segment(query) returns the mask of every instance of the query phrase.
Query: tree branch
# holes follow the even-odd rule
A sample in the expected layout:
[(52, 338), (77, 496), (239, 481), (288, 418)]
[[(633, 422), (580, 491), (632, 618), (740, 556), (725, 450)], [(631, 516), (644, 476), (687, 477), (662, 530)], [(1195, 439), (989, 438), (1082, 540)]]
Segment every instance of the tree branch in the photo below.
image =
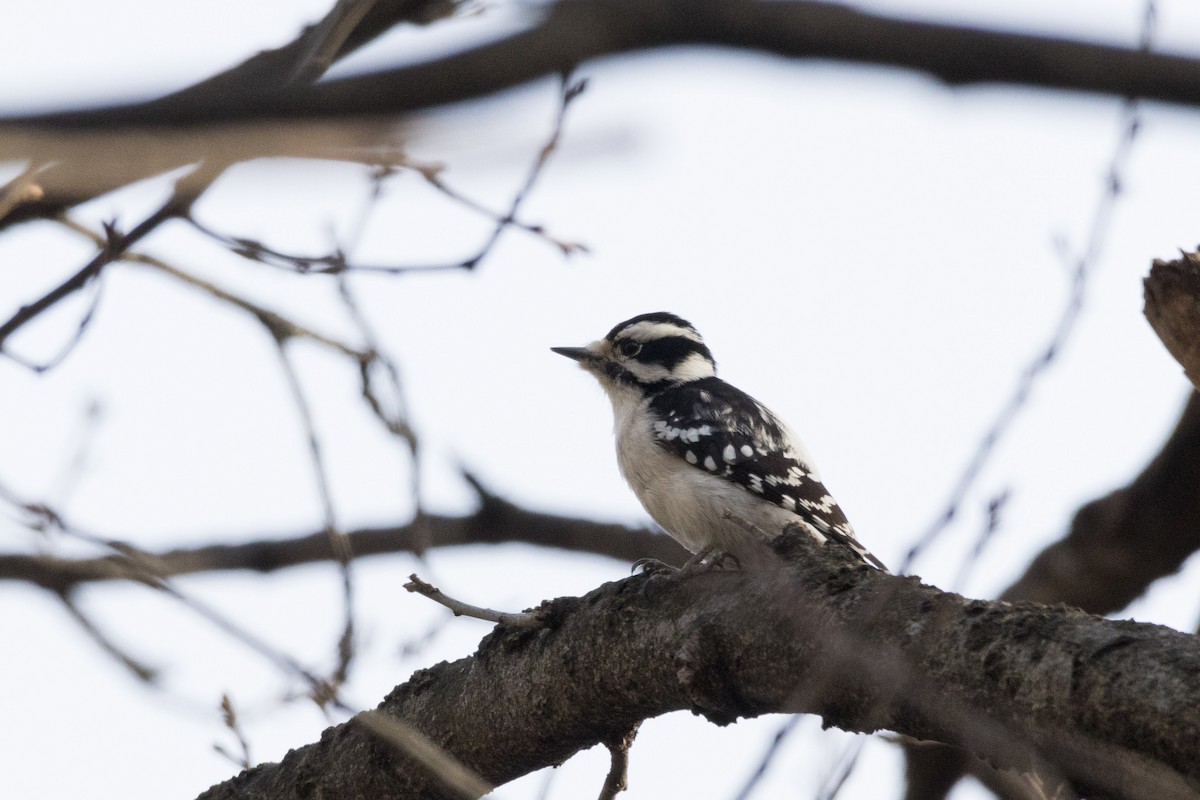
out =
[[(207, 103), (226, 95), (241, 95), (276, 90), (299, 81), (314, 81), (331, 65), (401, 23), (427, 24), (454, 14), (460, 0), (375, 0), (352, 28), (347, 30), (347, 6), (362, 5), (355, 0), (339, 0), (324, 19), (306, 27), (294, 40), (278, 48), (262, 51), (233, 67), (162, 98), (182, 103)], [(147, 158), (147, 152), (161, 152), (165, 144), (156, 138), (125, 150), (124, 165), (110, 165), (103, 169), (79, 161), (87, 152), (76, 151), (76, 159), (59, 157), (48, 170), (39, 171), (35, 194), (9, 210), (0, 202), (0, 228), (32, 219), (56, 218), (73, 206), (134, 181), (191, 161), (192, 154), (168, 141), (164, 148), (175, 150), (175, 160), (163, 164)], [(80, 172), (89, 177), (81, 182)], [(25, 152), (24, 159), (35, 154)]]
[(1180, 259), (1168, 262), (1156, 259), (1153, 263), (1149, 275), (1144, 282), (1145, 316), (1167, 349), (1181, 365), (1194, 386), (1200, 389), (1200, 253), (1183, 252)]
[(149, 102), (2, 119), (3, 124), (97, 129), (139, 125), (200, 125), (227, 121), (401, 113), (483, 96), (548, 75), (560, 74), (585, 61), (608, 55), (680, 45), (714, 45), (761, 51), (796, 58), (833, 59), (914, 69), (953, 86), (997, 82), (1153, 99), (1193, 106), (1200, 103), (1200, 60), (1141, 52), (1136, 49), (877, 16), (840, 5), (815, 2), (757, 2), (750, 0), (710, 0), (687, 2), (672, 0), (562, 0), (533, 28), (490, 44), (425, 63), (284, 90), (176, 94)]
[[(1083, 505), (1076, 513), (1066, 536), (1043, 549), (1024, 574), (1000, 596), (1002, 600), (1014, 602), (1066, 603), (1092, 613), (1105, 614), (1120, 610), (1145, 592), (1152, 582), (1178, 571), (1186, 559), (1200, 547), (1200, 403), (1200, 392), (1192, 394), (1173, 433), (1149, 465), (1128, 485)], [(1036, 793), (1022, 792), (1009, 776), (998, 775), (985, 764), (973, 763), (966, 753), (933, 746), (907, 747), (910, 800), (942, 798), (968, 769), (987, 785), (1002, 792), (1003, 797), (1037, 797)]]
[[(788, 534), (780, 542), (790, 550), (788, 568), (769, 572), (715, 571), (691, 577), (638, 576), (603, 586), (581, 598), (561, 598), (543, 606), (549, 625), (536, 631), (496, 627), (471, 657), (420, 671), (386, 697), (376, 712), (403, 719), (489, 783), (501, 784), (599, 743), (618, 740), (641, 719), (686, 709), (719, 724), (772, 712), (820, 714), (825, 724), (863, 733), (885, 728), (918, 738), (954, 743), (1004, 766), (1023, 767), (1039, 756), (1088, 792), (1114, 797), (1195, 798), (1200, 779), (1200, 640), (1160, 626), (1100, 619), (1070, 608), (971, 601), (904, 578), (846, 565), (843, 553)], [(201, 795), (206, 800), (310, 796), (447, 797), (433, 777), (371, 735), (356, 719), (326, 731), (318, 743), (294, 750), (280, 763), (253, 768)]]
[(439, 589), (422, 580), (415, 574), (411, 574), (403, 587), (408, 591), (422, 595), (447, 608), (457, 616), (464, 616), (500, 624), (514, 628), (534, 628), (541, 627), (545, 624), (539, 611), (528, 611), (520, 613), (499, 611), (470, 604), (456, 599), (447, 595)]
[[(689, 555), (669, 537), (652, 531), (527, 510), (485, 492), (480, 508), (473, 515), (458, 517), (424, 514), (406, 525), (354, 530), (345, 534), (356, 557), (406, 552), (419, 554), (430, 548), (517, 542), (608, 556), (628, 563), (645, 556), (680, 565)], [(152, 556), (159, 578), (204, 572), (250, 570), (265, 573), (297, 565), (336, 560), (324, 529), (302, 536), (174, 550)], [(111, 580), (139, 580), (145, 570), (144, 564), (131, 564), (121, 557), (67, 560), (45, 556), (8, 554), (0, 556), (0, 581), (24, 581), (58, 593), (66, 593), (82, 583)]]

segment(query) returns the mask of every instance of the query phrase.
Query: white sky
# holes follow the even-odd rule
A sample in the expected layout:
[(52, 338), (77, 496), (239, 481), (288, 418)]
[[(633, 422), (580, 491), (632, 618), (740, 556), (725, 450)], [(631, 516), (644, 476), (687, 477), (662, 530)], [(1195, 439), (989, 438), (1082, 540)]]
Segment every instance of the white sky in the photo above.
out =
[[(908, 73), (692, 49), (586, 66), (591, 88), (571, 110), (564, 144), (522, 214), (563, 238), (587, 243), (593, 254), (564, 262), (546, 243), (511, 231), (479, 273), (356, 279), (366, 310), (400, 364), (425, 451), (424, 500), (436, 511), (465, 512), (471, 499), (454, 472), (466, 463), (497, 491), (530, 507), (640, 523), (645, 516), (615, 470), (607, 403), (591, 381), (546, 348), (585, 343), (636, 312), (670, 309), (694, 321), (714, 350), (725, 377), (776, 408), (802, 434), (867, 546), (893, 564), (940, 511), (952, 484), (1024, 367), (1053, 331), (1069, 285), (1054, 239), (1081, 248), (1119, 132), (1118, 101), (993, 88), (950, 91)], [(110, 268), (98, 317), (83, 344), (60, 369), (39, 378), (0, 360), (0, 483), (62, 506), (77, 524), (152, 549), (318, 529), (321, 515), (298, 421), (269, 341), (242, 318), (135, 266)], [(257, 761), (315, 740), (328, 722), (306, 703), (280, 704), (286, 683), (272, 667), (164, 598), (133, 586), (88, 588), (84, 605), (117, 642), (164, 671), (165, 692), (146, 691), (89, 642), (50, 598), (28, 588), (0, 586), (0, 635), (7, 724), (0, 729), (0, 796), (191, 796), (236, 771), (211, 745), (232, 746), (215, 711), (223, 691), (241, 708)], [(1184, 401), (1188, 385), (1141, 317), (1141, 282), (1151, 260), (1200, 242), (1194, 186), (1200, 175), (1200, 115), (1151, 105), (1125, 175), (1123, 193), (1076, 332), (935, 552), (916, 565), (925, 580), (948, 589), (983, 523), (986, 500), (1009, 488), (1004, 525), (963, 591), (992, 597), (1063, 531), (1077, 505), (1128, 480), (1160, 445)], [(29, 3), (0, 23), (0, 70), (25, 77), (0, 84), (0, 110), (47, 108), (174, 89), (288, 38), (327, 3), (142, 3)], [(469, 654), (488, 626), (468, 620), (450, 622), (414, 657), (398, 650), (441, 621), (440, 609), (400, 588), (414, 569), (469, 602), (514, 609), (626, 576), (626, 564), (511, 546), (364, 561), (356, 568), (362, 660), (347, 695), (365, 708), (419, 667)], [(362, 167), (291, 162), (250, 164), (231, 172), (197, 209), (208, 225), (298, 251), (327, 252), (332, 230), (348, 237), (367, 193)], [(395, 522), (409, 513), (406, 460), (357, 401), (353, 373), (324, 353), (305, 347), (301, 357), (343, 526)], [(550, 127), (555, 87), (548, 81), (475, 108), (441, 113), (421, 129), (412, 153), (448, 163), (447, 181), (497, 208), (508, 200)], [(632, 753), (629, 798), (735, 796), (783, 718), (744, 721), (724, 730), (679, 713), (646, 724)], [(179, 584), (318, 670), (330, 666), (342, 610), (335, 571), (319, 565), (268, 576), (203, 576)], [(410, 175), (392, 184), (355, 256), (365, 262), (455, 261), (472, 251), (488, 226), (433, 196)], [(350, 331), (325, 278), (293, 278), (239, 261), (178, 226), (149, 240), (153, 252), (333, 334)], [(972, 21), (1133, 43), (1143, 6), (1133, 2), (975, 3)], [(49, 227), (31, 226), (0, 238), (0, 318), (79, 267), (90, 251)], [(819, 732), (811, 718), (791, 737), (756, 797), (815, 795), (850, 736)], [(413, 59), (513, 18), (496, 9), (480, 19), (389, 37), (343, 70)], [(1195, 563), (1124, 613), (1191, 631), (1196, 623)], [(899, 796), (899, 760), (891, 746), (872, 740), (843, 797)], [(129, 189), (80, 209), (79, 220), (134, 223), (165, 191), (159, 184)], [(590, 751), (557, 770), (549, 798), (596, 794), (608, 755)], [(1183, 1), (1159, 3), (1161, 45), (1179, 51), (1200, 41), (1200, 12)], [(24, 332), (12, 344), (28, 354), (50, 352), (69, 332), (78, 304)], [(0, 517), (0, 550), (74, 552), (68, 542), (36, 543), (7, 513)], [(80, 477), (68, 480), (91, 401), (103, 409)], [(505, 800), (539, 797), (546, 777), (537, 774), (496, 791)], [(873, 7), (938, 16), (941, 4), (878, 3)]]

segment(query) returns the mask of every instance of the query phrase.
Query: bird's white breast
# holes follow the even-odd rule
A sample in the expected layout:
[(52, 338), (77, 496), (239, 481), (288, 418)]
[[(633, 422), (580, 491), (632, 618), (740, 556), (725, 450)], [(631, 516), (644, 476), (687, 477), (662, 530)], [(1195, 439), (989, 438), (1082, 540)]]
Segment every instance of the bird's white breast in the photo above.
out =
[(732, 554), (745, 564), (762, 562), (765, 550), (760, 539), (775, 537), (787, 524), (799, 522), (800, 518), (784, 509), (762, 501), (735, 483), (693, 466), (656, 442), (652, 428), (653, 419), (647, 411), (648, 399), (632, 391), (612, 393), (618, 463), (622, 474), (653, 519), (688, 550), (695, 552), (714, 547)]

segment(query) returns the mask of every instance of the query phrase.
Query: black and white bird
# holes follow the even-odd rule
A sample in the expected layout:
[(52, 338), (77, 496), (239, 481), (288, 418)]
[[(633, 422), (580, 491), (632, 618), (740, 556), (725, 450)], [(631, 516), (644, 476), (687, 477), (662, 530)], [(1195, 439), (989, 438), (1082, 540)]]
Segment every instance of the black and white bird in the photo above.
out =
[(644, 507), (663, 529), (702, 560), (717, 553), (729, 554), (745, 567), (763, 566), (774, 558), (766, 544), (790, 525), (798, 525), (821, 543), (831, 540), (840, 543), (870, 565), (886, 570), (882, 563), (858, 543), (847, 518), (825, 488), (804, 445), (783, 421), (755, 399), (716, 376), (716, 361), (694, 326), (674, 314), (659, 312), (636, 316), (617, 325), (602, 339), (583, 347), (556, 347), (551, 350), (572, 359), (598, 379), (613, 405), (618, 462), (621, 472)]

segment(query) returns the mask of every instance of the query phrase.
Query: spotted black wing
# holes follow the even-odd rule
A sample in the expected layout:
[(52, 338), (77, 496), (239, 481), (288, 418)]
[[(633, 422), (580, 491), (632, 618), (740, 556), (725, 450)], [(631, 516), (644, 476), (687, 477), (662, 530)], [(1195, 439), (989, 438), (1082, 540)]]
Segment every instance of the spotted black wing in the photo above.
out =
[(778, 506), (792, 512), (826, 538), (838, 541), (882, 569), (883, 565), (857, 542), (848, 520), (820, 480), (805, 449), (769, 411), (749, 395), (717, 378), (708, 378), (671, 387), (654, 396), (649, 407), (655, 419), (653, 433), (657, 443), (697, 468), (728, 480)]

